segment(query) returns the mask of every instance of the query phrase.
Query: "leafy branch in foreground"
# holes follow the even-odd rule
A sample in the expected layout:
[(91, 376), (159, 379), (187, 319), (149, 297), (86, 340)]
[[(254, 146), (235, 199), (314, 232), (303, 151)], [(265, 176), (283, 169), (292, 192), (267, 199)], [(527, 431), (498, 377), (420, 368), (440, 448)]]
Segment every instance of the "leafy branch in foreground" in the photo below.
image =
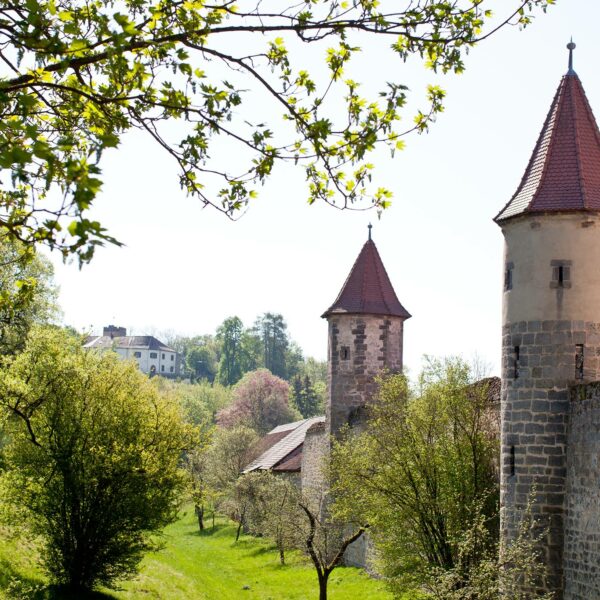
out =
[[(83, 261), (91, 260), (95, 247), (105, 242), (118, 243), (88, 212), (102, 186), (100, 160), (105, 150), (118, 146), (124, 133), (137, 128), (165, 150), (178, 167), (181, 188), (232, 217), (245, 208), (278, 162), (302, 163), (307, 175), (310, 203), (321, 200), (340, 208), (386, 208), (391, 194), (386, 188), (371, 189), (371, 152), (382, 143), (394, 150), (403, 147), (401, 137), (410, 131), (424, 131), (442, 107), (444, 91), (434, 85), (428, 89), (429, 108), (417, 114), (411, 126), (399, 127), (400, 113), (406, 102), (407, 86), (395, 81), (384, 82), (394, 70), (392, 62), (377, 85), (383, 90), (374, 98), (362, 94), (360, 85), (346, 74), (351, 59), (365, 47), (379, 64), (383, 56), (374, 54), (375, 38), (389, 40), (390, 59), (420, 55), (433, 70), (461, 72), (464, 51), (507, 24), (528, 25), (535, 9), (544, 9), (555, 0), (512, 0), (504, 5), (494, 0), (353, 1), (316, 0), (284, 5), (273, 0), (253, 2), (189, 0), (3, 0), (0, 4), (0, 227), (28, 244), (45, 243)], [(324, 58), (323, 69), (310, 72), (302, 67), (309, 44)], [(212, 153), (217, 137), (225, 140), (228, 160), (220, 161)], [(506, 13), (496, 19), (489, 8), (499, 4)], [(257, 116), (257, 106), (264, 108), (269, 123)]]

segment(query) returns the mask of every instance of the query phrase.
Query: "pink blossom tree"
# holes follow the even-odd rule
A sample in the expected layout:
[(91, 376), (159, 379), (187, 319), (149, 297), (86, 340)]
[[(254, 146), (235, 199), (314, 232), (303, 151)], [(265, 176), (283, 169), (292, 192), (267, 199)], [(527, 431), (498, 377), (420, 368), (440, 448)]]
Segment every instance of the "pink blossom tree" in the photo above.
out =
[(256, 431), (259, 435), (263, 435), (278, 425), (300, 419), (300, 414), (289, 404), (290, 390), (288, 383), (276, 376), (266, 369), (259, 369), (245, 374), (234, 388), (232, 404), (218, 413), (217, 418), (218, 425), (228, 428), (240, 425), (249, 427)]

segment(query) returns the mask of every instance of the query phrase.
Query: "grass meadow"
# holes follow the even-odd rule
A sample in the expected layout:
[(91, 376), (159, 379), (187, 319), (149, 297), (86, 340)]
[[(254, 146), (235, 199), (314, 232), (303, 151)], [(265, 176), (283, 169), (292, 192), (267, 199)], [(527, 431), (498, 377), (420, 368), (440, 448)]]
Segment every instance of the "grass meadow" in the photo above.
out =
[[(244, 535), (235, 543), (235, 526), (224, 519), (217, 519), (214, 529), (209, 526), (203, 533), (199, 532), (193, 511), (189, 510), (182, 513), (179, 520), (165, 529), (164, 546), (160, 551), (147, 555), (143, 560), (139, 574), (135, 579), (122, 583), (120, 590), (101, 590), (91, 595), (89, 600), (311, 600), (319, 598), (316, 573), (309, 561), (299, 552), (288, 553), (286, 566), (279, 565), (279, 556), (273, 545), (266, 541)], [(36, 564), (37, 550), (33, 544), (0, 529), (0, 599), (5, 600), (29, 599), (34, 600), (66, 600), (64, 595), (48, 586), (42, 571)], [(383, 582), (369, 577), (360, 569), (340, 567), (330, 575), (329, 600), (391, 600), (392, 596), (386, 589)]]

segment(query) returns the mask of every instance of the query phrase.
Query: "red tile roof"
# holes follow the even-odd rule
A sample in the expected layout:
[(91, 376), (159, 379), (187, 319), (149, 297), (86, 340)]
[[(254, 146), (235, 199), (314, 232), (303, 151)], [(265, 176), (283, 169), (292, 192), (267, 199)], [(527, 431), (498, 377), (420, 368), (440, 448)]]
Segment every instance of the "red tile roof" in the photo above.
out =
[(512, 199), (494, 219), (498, 222), (520, 215), (531, 213), (586, 211), (600, 211), (600, 133), (580, 80), (571, 69), (562, 79), (521, 183)]
[(336, 314), (371, 314), (401, 317), (405, 320), (411, 316), (401, 304), (398, 299), (373, 241), (369, 239), (363, 247), (342, 289), (334, 303), (322, 316), (327, 317)]

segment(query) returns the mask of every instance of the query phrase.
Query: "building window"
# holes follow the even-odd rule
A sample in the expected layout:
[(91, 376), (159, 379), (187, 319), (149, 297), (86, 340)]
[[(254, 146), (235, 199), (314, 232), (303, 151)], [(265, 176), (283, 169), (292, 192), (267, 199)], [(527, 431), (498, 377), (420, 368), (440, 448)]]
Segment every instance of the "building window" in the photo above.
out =
[(157, 354), (156, 352), (150, 352), (150, 358), (155, 359), (156, 359), (158, 355)]
[(552, 279), (550, 285), (550, 287), (554, 289), (563, 288), (571, 288), (571, 269), (572, 261), (568, 260), (551, 260), (552, 274)]
[(513, 275), (514, 263), (510, 262), (506, 264), (504, 279), (504, 290), (507, 291), (512, 289), (513, 285)]
[(165, 369), (164, 365), (161, 365), (161, 372), (164, 372)]
[(141, 352), (139, 351), (135, 351), (134, 353), (134, 357), (137, 358), (141, 358)]
[(165, 357), (165, 355), (163, 352), (162, 354), (162, 358), (164, 361)]
[(170, 372), (172, 373), (174, 372), (174, 368), (172, 365), (170, 368)]
[(350, 354), (349, 347), (345, 346), (342, 346), (340, 350), (340, 358), (343, 360), (348, 360), (350, 356)]
[(513, 373), (515, 379), (519, 378), (520, 354), (520, 346), (515, 346), (514, 349)]
[(515, 475), (515, 447), (513, 444), (510, 448), (510, 461), (509, 465), (510, 469), (510, 475), (513, 476)]
[(580, 380), (584, 378), (584, 344), (576, 344), (575, 363), (575, 375), (576, 379), (580, 379)]
[(170, 357), (171, 361), (174, 361), (174, 356), (172, 353)]

